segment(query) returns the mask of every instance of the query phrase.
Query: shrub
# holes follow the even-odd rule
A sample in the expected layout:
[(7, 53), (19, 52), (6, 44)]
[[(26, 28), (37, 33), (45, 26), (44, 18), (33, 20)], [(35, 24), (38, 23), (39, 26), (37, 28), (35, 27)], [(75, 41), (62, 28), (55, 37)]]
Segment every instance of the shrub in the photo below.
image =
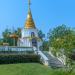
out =
[(19, 54), (3, 54), (1, 55), (0, 56), (0, 64), (4, 64), (17, 63), (21, 63), (34, 62), (39, 62), (39, 56), (33, 54), (31, 55), (27, 55), (21, 54), (23, 55)]

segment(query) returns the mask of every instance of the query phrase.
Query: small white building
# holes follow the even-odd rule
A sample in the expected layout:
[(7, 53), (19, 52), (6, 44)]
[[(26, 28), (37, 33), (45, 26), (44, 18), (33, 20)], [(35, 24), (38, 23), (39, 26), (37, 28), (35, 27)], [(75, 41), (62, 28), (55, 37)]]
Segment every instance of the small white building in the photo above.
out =
[(18, 46), (25, 47), (32, 47), (37, 50), (39, 50), (39, 48), (42, 44), (42, 40), (39, 38), (38, 34), (38, 30), (35, 25), (34, 20), (33, 20), (31, 11), (30, 6), (30, 1), (29, 3), (28, 12), (26, 21), (24, 27), (21, 32), (21, 34), (22, 34), (20, 39), (18, 41)]

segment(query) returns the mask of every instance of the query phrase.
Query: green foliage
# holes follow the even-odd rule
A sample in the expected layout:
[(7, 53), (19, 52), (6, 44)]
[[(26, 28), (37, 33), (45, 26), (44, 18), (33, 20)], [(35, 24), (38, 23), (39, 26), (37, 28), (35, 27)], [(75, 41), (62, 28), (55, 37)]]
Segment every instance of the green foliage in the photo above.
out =
[(40, 50), (43, 50), (48, 51), (49, 50), (48, 41), (46, 41), (44, 40), (45, 36), (45, 34), (42, 34), (44, 33), (40, 30), (39, 29), (38, 35), (40, 39), (41, 39), (43, 43), (42, 42), (42, 46), (40, 46)]
[(19, 39), (21, 36), (21, 28), (16, 28), (18, 29), (13, 32), (14, 33), (17, 35), (18, 35)]
[(3, 43), (3, 39), (0, 39), (0, 45), (4, 44)]
[(40, 29), (38, 33), (39, 38), (43, 40), (43, 38), (45, 37), (45, 33), (44, 35), (43, 33)]
[(5, 30), (2, 34), (3, 36), (3, 40), (5, 41), (2, 41), (7, 43), (9, 40), (9, 36), (11, 33), (9, 29), (5, 29)]
[(62, 50), (63, 53), (66, 57), (66, 66), (70, 67), (71, 69), (73, 64), (70, 64), (73, 62), (71, 58), (70, 59), (70, 54), (72, 54), (72, 53), (75, 48), (75, 31), (72, 29), (64, 25), (60, 25), (62, 26), (59, 26), (55, 28), (51, 31), (50, 31), (48, 35), (49, 39), (49, 46), (50, 46), (54, 48), (53, 51), (53, 52), (57, 53), (58, 52), (62, 52), (60, 51), (62, 48), (63, 52)]
[(18, 63), (22, 63), (35, 62), (39, 62), (40, 60), (39, 61), (39, 56), (32, 54), (12, 54), (14, 53), (10, 54), (8, 51), (8, 54), (4, 53), (5, 54), (0, 54), (0, 64), (5, 64)]
[[(19, 28), (17, 28), (17, 30), (12, 31), (9, 29), (4, 29), (6, 30), (2, 33), (3, 37), (3, 42), (5, 43), (9, 43), (10, 46), (13, 46), (14, 42), (13, 44), (14, 39), (9, 36), (14, 34), (18, 36), (19, 39), (21, 36), (21, 29)], [(17, 39), (15, 39), (15, 45), (17, 45)]]
[(63, 38), (61, 37), (71, 33), (71, 29), (65, 25), (64, 24), (55, 28), (47, 34), (49, 34), (49, 36), (47, 37), (51, 38), (55, 37), (56, 38), (61, 38), (59, 37)]
[(48, 37), (49, 35), (49, 44), (50, 46), (55, 48), (56, 49), (65, 49), (65, 51), (68, 51), (66, 52), (71, 51), (74, 49), (75, 49), (75, 32), (71, 29), (70, 28), (65, 26), (66, 25), (62, 25), (60, 26), (59, 26), (55, 28), (50, 32), (49, 31)]
[(47, 51), (49, 51), (49, 46), (48, 41), (45, 41), (44, 39), (42, 46), (41, 45), (40, 50)]

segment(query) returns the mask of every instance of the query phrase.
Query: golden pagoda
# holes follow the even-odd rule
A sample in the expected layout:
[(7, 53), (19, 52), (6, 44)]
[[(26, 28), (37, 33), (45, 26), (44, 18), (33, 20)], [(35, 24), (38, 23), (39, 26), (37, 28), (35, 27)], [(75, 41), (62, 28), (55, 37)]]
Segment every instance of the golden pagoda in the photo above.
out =
[(42, 47), (42, 41), (39, 37), (38, 32), (39, 30), (35, 27), (34, 20), (33, 20), (31, 11), (30, 7), (31, 3), (30, 0), (28, 0), (28, 12), (26, 20), (24, 27), (21, 31), (21, 38), (18, 39), (18, 44), (17, 42), (18, 46), (22, 47), (33, 48), (34, 48), (35, 52), (37, 50), (38, 51), (40, 47), (41, 45)]
[(28, 5), (29, 5), (28, 9), (28, 13), (27, 18), (25, 24), (25, 28), (27, 29), (32, 28), (36, 28), (35, 25), (35, 24), (33, 20), (30, 8), (31, 2), (30, 4), (30, 0), (29, 1)]

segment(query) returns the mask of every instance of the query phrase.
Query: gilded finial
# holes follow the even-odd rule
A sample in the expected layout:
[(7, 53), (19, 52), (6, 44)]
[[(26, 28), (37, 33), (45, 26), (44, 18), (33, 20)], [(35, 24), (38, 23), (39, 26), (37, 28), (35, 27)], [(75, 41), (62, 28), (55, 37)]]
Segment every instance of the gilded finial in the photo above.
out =
[(33, 17), (32, 19), (31, 9), (30, 11), (31, 0), (28, 0), (28, 13), (27, 18), (25, 24), (25, 28), (28, 28), (26, 29), (31, 28), (36, 28), (34, 22)]
[(29, 0), (28, 0), (28, 6), (30, 10), (31, 1)]

